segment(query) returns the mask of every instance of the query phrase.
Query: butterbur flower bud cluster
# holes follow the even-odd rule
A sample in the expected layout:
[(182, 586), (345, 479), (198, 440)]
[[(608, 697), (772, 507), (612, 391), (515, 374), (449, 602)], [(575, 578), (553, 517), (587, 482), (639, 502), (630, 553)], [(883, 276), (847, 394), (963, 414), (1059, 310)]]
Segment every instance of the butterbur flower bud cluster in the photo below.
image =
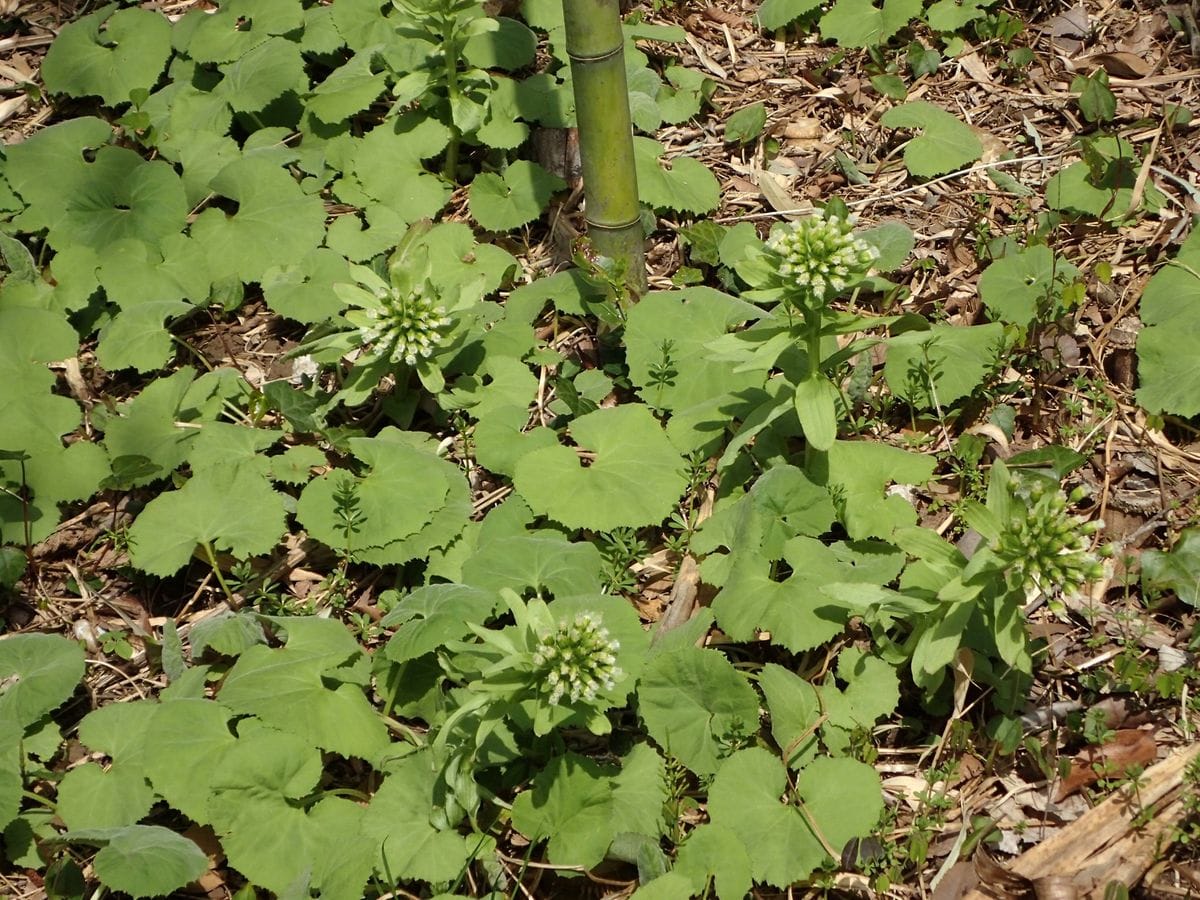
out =
[(790, 224), (788, 228), (776, 230), (767, 241), (767, 249), (778, 257), (777, 270), (784, 283), (820, 298), (840, 292), (862, 280), (879, 255), (877, 249), (853, 235), (854, 217), (847, 219), (821, 212)]
[(410, 366), (417, 365), (418, 359), (431, 357), (442, 337), (442, 332), (451, 322), (434, 298), (421, 292), (405, 293), (393, 290), (379, 298), (380, 306), (366, 311), (371, 324), (361, 330), (362, 344), (376, 344), (395, 363), (405, 362)]
[(1099, 557), (1104, 554), (1089, 551), (1090, 538), (1103, 528), (1103, 522), (1069, 514), (1068, 507), (1082, 500), (1085, 492), (1079, 488), (1068, 497), (1056, 488), (1035, 485), (1023, 510), (1019, 501), (1015, 506), (1016, 512), (1000, 536), (997, 554), (1019, 578), (1023, 585), (1046, 593), (1078, 591), (1084, 583), (1103, 577), (1103, 567)]
[(533, 661), (542, 680), (542, 688), (548, 691), (548, 701), (553, 704), (594, 700), (598, 691), (611, 689), (622, 671), (616, 664), (616, 654), (619, 644), (600, 623), (599, 617), (589, 612), (580, 612), (571, 619), (560, 622), (555, 631), (540, 638), (533, 655)]

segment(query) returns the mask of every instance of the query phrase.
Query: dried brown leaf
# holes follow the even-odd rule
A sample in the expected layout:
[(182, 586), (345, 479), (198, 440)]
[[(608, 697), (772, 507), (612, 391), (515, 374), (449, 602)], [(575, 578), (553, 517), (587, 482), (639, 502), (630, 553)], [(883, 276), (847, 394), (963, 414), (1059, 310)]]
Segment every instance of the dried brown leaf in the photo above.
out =
[(1086, 57), (1083, 62), (1103, 67), (1109, 75), (1125, 78), (1142, 78), (1148, 76), (1154, 68), (1142, 58), (1130, 52), (1118, 52), (1101, 53)]
[(1086, 748), (1071, 760), (1070, 770), (1058, 787), (1055, 797), (1059, 801), (1103, 778), (1122, 777), (1133, 767), (1149, 765), (1157, 757), (1157, 743), (1153, 732), (1129, 729), (1124, 729), (1116, 732), (1112, 741), (1105, 744)]

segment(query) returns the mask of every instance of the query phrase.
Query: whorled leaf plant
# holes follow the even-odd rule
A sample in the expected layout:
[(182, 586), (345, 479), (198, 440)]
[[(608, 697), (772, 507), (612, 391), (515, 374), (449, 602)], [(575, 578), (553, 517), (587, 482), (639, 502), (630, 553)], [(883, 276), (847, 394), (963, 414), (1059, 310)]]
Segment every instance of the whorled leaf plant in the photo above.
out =
[[(874, 342), (863, 338), (837, 350), (831, 341), (838, 335), (865, 331), (894, 321), (886, 317), (868, 317), (835, 309), (831, 302), (862, 283), (880, 255), (877, 247), (854, 232), (854, 219), (843, 211), (823, 210), (799, 221), (776, 226), (765, 244), (751, 245), (736, 266), (737, 274), (752, 287), (742, 297), (759, 303), (775, 304), (772, 317), (750, 330), (719, 339), (709, 347), (723, 358), (739, 360), (746, 367), (782, 367), (787, 384), (769, 418), (778, 417), (786, 405), (794, 406), (810, 453), (828, 451), (836, 439), (839, 388), (827, 373), (841, 361), (847, 360)], [(753, 435), (744, 430), (728, 449), (724, 463)]]

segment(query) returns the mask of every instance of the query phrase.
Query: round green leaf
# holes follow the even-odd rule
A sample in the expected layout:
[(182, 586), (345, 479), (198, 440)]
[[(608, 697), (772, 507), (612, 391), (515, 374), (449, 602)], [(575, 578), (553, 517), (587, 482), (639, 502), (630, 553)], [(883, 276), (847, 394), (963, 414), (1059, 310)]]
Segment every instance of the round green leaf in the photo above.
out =
[[(57, 180), (53, 172), (43, 171), (40, 177), (56, 185), (55, 207), (59, 212), (48, 214), (51, 220), (48, 240), (56, 250), (81, 244), (99, 250), (121, 239), (136, 238), (155, 246), (158, 241), (181, 230), (187, 222), (188, 206), (182, 182), (169, 164), (161, 160), (145, 161), (133, 150), (105, 145), (97, 150), (93, 161), (86, 163), (81, 157), (71, 163), (64, 182)], [(77, 158), (81, 148), (75, 146)]]
[(224, 77), (213, 92), (226, 100), (235, 112), (255, 112), (263, 109), (273, 101), (290, 91), (301, 92), (307, 88), (308, 81), (300, 48), (297, 44), (281, 37), (272, 37), (221, 69)]
[(769, 664), (761, 671), (759, 680), (770, 714), (772, 736), (783, 753), (785, 761), (793, 769), (802, 768), (815, 758), (818, 750), (815, 729), (821, 714), (821, 706), (816, 691), (810, 683), (789, 670), (776, 664)]
[(1003, 323), (993, 322), (975, 326), (964, 326), (936, 324), (928, 331), (912, 331), (897, 335), (888, 340), (884, 377), (892, 391), (917, 406), (931, 408), (938, 404), (948, 405), (971, 394), (981, 383), (1005, 345)]
[(221, 756), (237, 743), (229, 727), (230, 711), (217, 703), (204, 699), (181, 699), (163, 703), (157, 707), (153, 721), (145, 731), (145, 768), (155, 788), (173, 807), (199, 823), (209, 823), (208, 802), (211, 795), (210, 784), (223, 767)]
[(621, 527), (637, 527), (659, 523), (668, 516), (687, 485), (681, 458), (656, 420), (644, 406), (632, 405), (598, 410), (575, 420), (569, 429), (578, 446), (595, 454), (590, 466), (585, 467), (575, 451), (557, 444), (527, 453), (516, 463), (514, 485), (534, 512), (544, 514), (569, 527), (607, 531)]
[[(179, 490), (160, 494), (149, 503), (129, 530), (132, 563), (144, 572), (167, 577), (186, 565), (197, 545), (208, 542), (241, 558), (267, 553), (285, 531), (285, 511), (283, 497), (272, 489), (266, 480), (248, 466), (233, 466), (226, 468), (210, 468), (196, 475)], [(237, 510), (230, 505), (231, 498), (237, 498)]]
[(1200, 607), (1200, 529), (1193, 527), (1182, 531), (1178, 540), (1169, 552), (1146, 550), (1141, 554), (1141, 578), (1143, 587), (1158, 591), (1173, 590), (1180, 600), (1194, 607)]
[(631, 378), (639, 387), (639, 393), (651, 407), (667, 410), (684, 410), (714, 398), (761, 386), (765, 374), (760, 370), (738, 371), (738, 363), (726, 360), (714, 360), (706, 345), (733, 327), (762, 314), (755, 307), (708, 287), (697, 287), (678, 291), (653, 291), (629, 310), (625, 334), (626, 358)]
[(757, 16), (759, 24), (764, 30), (773, 31), (782, 28), (821, 5), (819, 0), (765, 0), (758, 9)]
[(714, 878), (718, 898), (750, 896), (753, 879), (750, 853), (734, 831), (721, 825), (706, 823), (693, 830), (684, 845), (679, 849), (673, 873), (686, 874), (690, 877), (695, 894), (703, 891), (710, 875)]
[(593, 867), (601, 861), (611, 841), (612, 795), (611, 772), (592, 760), (572, 754), (554, 757), (534, 779), (532, 788), (518, 796), (512, 810), (513, 825), (534, 842), (549, 838), (549, 857), (557, 863)]
[(464, 58), (476, 67), (483, 69), (502, 69), (511, 71), (528, 65), (534, 61), (537, 39), (535, 33), (518, 20), (500, 15), (494, 19), (497, 26), (496, 30), (474, 35), (466, 42), (463, 51)]
[(705, 775), (715, 773), (728, 747), (735, 741), (758, 731), (758, 697), (744, 678), (723, 655), (715, 651), (689, 646), (657, 655), (647, 664), (638, 687), (639, 708), (651, 736), (668, 752), (698, 774)]
[(911, 228), (901, 222), (887, 221), (878, 226), (858, 232), (857, 237), (875, 248), (879, 254), (872, 267), (879, 272), (890, 272), (900, 267), (908, 257), (915, 245), (915, 237)]
[[(848, 567), (839, 567), (829, 558), (833, 555), (821, 542), (810, 539), (794, 538), (785, 553), (794, 570), (786, 580), (777, 583), (771, 576), (772, 568), (768, 560), (751, 551), (736, 554), (733, 565), (721, 591), (713, 601), (712, 608), (722, 628), (736, 640), (751, 640), (759, 630), (771, 632), (772, 642), (798, 653), (818, 646), (841, 632), (848, 617), (847, 611), (821, 590), (822, 574), (831, 574), (840, 580), (854, 580)], [(833, 568), (820, 574), (808, 571), (806, 564)]]
[[(428, 453), (379, 439), (359, 439), (353, 443), (355, 455), (371, 467), (369, 472), (360, 478), (345, 470), (338, 470), (314, 480), (304, 489), (297, 505), (297, 515), (311, 536), (336, 549), (350, 551), (382, 546), (410, 537), (426, 526), (446, 503), (452, 477), (457, 476), (453, 466)], [(354, 526), (347, 526), (345, 517), (352, 509)]]
[(820, 26), (823, 39), (835, 41), (842, 48), (861, 48), (884, 44), (912, 19), (920, 15), (922, 8), (922, 0), (884, 0), (881, 7), (877, 6), (870, 0), (838, 0), (822, 18)]
[(853, 838), (867, 835), (876, 824), (883, 811), (882, 789), (879, 776), (873, 768), (857, 760), (849, 758), (818, 757), (797, 776), (797, 791), (804, 803), (805, 811), (831, 846), (839, 851)]
[(370, 106), (386, 87), (386, 73), (372, 73), (373, 54), (367, 53), (354, 56), (345, 64), (331, 73), (314, 91), (307, 104), (307, 110), (324, 123), (335, 124), (347, 119)]
[(601, 862), (616, 836), (623, 833), (647, 835), (656, 839), (662, 832), (662, 809), (666, 798), (663, 759), (648, 744), (639, 744), (628, 753), (617, 770), (572, 753), (553, 757), (533, 780), (532, 789), (519, 794), (512, 808), (513, 825), (532, 840), (549, 839), (548, 858), (555, 863), (583, 865), (590, 868)]
[(106, 887), (138, 898), (164, 896), (183, 887), (200, 877), (208, 868), (208, 857), (194, 842), (164, 827), (133, 825), (124, 828), (94, 829), (67, 833), (62, 837), (67, 841), (105, 844), (94, 860), (96, 874)]
[(747, 849), (754, 879), (781, 888), (808, 877), (826, 857), (823, 847), (798, 809), (780, 799), (787, 790), (787, 776), (783, 765), (778, 758), (762, 748), (749, 748), (734, 754), (721, 767), (709, 789), (708, 810), (711, 822), (729, 829), (735, 833)]
[(1160, 269), (1149, 281), (1142, 296), (1140, 310), (1145, 327), (1139, 335), (1137, 343), (1138, 372), (1141, 385), (1137, 393), (1137, 400), (1151, 412), (1163, 411), (1191, 417), (1200, 412), (1200, 355), (1194, 351), (1200, 336), (1200, 231), (1193, 231), (1175, 259)]
[(375, 794), (363, 820), (363, 838), (379, 849), (379, 870), (394, 879), (413, 878), (434, 882), (448, 882), (456, 878), (470, 858), (478, 839), (466, 839), (455, 830), (441, 830), (432, 823), (440, 817), (445, 818), (445, 811), (436, 805), (439, 794), (436, 770), (426, 752), (411, 755), (393, 764), (381, 787)]
[(491, 173), (483, 173), (476, 176), (469, 189), (469, 202), (472, 215), (484, 228), (495, 231), (506, 231), (528, 223), (539, 216), (554, 193), (565, 188), (566, 184), (562, 179), (550, 173), (536, 163), (522, 160), (512, 163), (502, 176)]
[(70, 697), (84, 672), (84, 655), (82, 647), (77, 643), (56, 635), (30, 633), (10, 636), (0, 640), (0, 725), (21, 730), (57, 707)]
[(141, 767), (145, 735), (150, 727), (149, 722), (159, 708), (153, 701), (140, 701), (117, 703), (101, 707), (88, 714), (79, 725), (79, 738), (90, 749), (103, 752), (119, 763)]
[[(974, 132), (955, 116), (925, 101), (912, 101), (887, 111), (880, 119), (880, 124), (888, 127), (921, 129), (922, 134), (909, 142), (904, 151), (905, 164), (911, 174), (925, 179), (950, 172), (979, 159), (982, 154), (982, 144)], [(921, 11), (919, 1), (915, 12)]]
[(1003, 257), (990, 264), (980, 277), (978, 287), (980, 296), (992, 317), (1010, 323), (1026, 325), (1034, 319), (1040, 310), (1055, 304), (1054, 294), (1058, 292), (1078, 274), (1078, 270), (1068, 262), (1057, 257), (1051, 249), (1043, 245), (1036, 245)]
[(665, 165), (661, 158), (666, 150), (661, 144), (648, 138), (634, 137), (635, 159), (639, 195), (642, 202), (657, 209), (669, 209), (686, 213), (705, 214), (716, 208), (719, 202), (720, 186), (712, 172), (698, 161), (689, 157), (676, 157)]
[(212, 190), (238, 202), (237, 212), (231, 216), (217, 208), (206, 209), (193, 224), (191, 234), (208, 255), (214, 279), (235, 276), (246, 282), (259, 280), (268, 268), (293, 264), (317, 248), (324, 237), (325, 208), (319, 197), (305, 195), (289, 173), (268, 158), (258, 155), (243, 158), (229, 164), (211, 181)]
[(508, 537), (485, 543), (463, 563), (462, 581), (473, 586), (496, 590), (507, 587), (521, 592), (529, 588), (557, 597), (600, 593), (600, 572), (604, 562), (595, 545), (585, 542), (571, 542), (558, 532), (548, 532)]
[(712, 822), (734, 831), (749, 851), (754, 879), (782, 888), (807, 877), (829, 859), (825, 843), (838, 852), (850, 839), (868, 834), (883, 810), (879, 776), (867, 765), (852, 759), (817, 758), (797, 776), (797, 793), (803, 802), (803, 809), (779, 799), (787, 790), (787, 776), (779, 759), (759, 747), (738, 752), (724, 763), (710, 787), (708, 810)]
[(79, 336), (63, 314), (33, 307), (16, 306), (0, 309), (0, 365), (7, 367), (19, 363), (43, 363), (70, 358), (78, 352)]
[(77, 829), (118, 827), (135, 824), (149, 812), (154, 800), (154, 793), (138, 768), (115, 764), (107, 770), (95, 763), (87, 763), (67, 771), (59, 785), (56, 813), (70, 828)]
[(732, 114), (726, 122), (724, 133), (725, 141), (731, 143), (746, 144), (758, 138), (762, 133), (766, 122), (767, 116), (765, 105), (760, 101), (743, 108)]
[[(227, 0), (214, 11), (193, 11), (199, 15), (190, 15), (175, 29), (174, 40), (176, 47), (197, 62), (212, 62), (223, 63), (238, 60), (263, 43), (272, 35), (283, 35), (299, 30), (304, 24), (304, 11), (301, 4), (291, 0)], [(375, 5), (373, 12), (375, 19), (381, 19), (379, 7)]]
[(116, 106), (130, 102), (131, 91), (153, 89), (171, 53), (171, 25), (162, 13), (140, 8), (123, 9), (109, 15), (114, 6), (107, 6), (99, 11), (65, 26), (47, 52), (41, 71), (46, 88), (50, 93), (63, 93), (78, 97), (97, 95), (108, 105)]
[(337, 315), (345, 305), (332, 289), (335, 284), (351, 281), (347, 260), (340, 254), (326, 248), (320, 248), (306, 255), (296, 263), (271, 268), (262, 275), (262, 284), (265, 302), (279, 315), (305, 323), (319, 322)]
[(194, 307), (183, 301), (166, 300), (143, 303), (120, 312), (102, 329), (96, 353), (98, 362), (110, 372), (130, 367), (141, 373), (159, 369), (167, 362), (173, 349), (172, 337), (163, 320), (177, 316)]
[(0, 550), (0, 587), (9, 588), (14, 586), (24, 573), (27, 565), (26, 553), (19, 548), (10, 546), (2, 546)]

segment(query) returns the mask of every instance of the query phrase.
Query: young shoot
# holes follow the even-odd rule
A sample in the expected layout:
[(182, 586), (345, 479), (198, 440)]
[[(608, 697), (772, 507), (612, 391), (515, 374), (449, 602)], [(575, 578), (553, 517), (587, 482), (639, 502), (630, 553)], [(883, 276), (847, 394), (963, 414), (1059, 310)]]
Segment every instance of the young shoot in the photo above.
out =
[(560, 612), (539, 598), (524, 601), (507, 588), (500, 592), (516, 624), (500, 631), (475, 625), (469, 626), (479, 641), (450, 645), (456, 655), (446, 659), (453, 680), (461, 680), (476, 697), (465, 702), (453, 718), (478, 716), (485, 732), (496, 722), (528, 717), (536, 734), (542, 735), (576, 717), (594, 734), (605, 734), (611, 727), (605, 713), (621, 697), (617, 687), (626, 679), (626, 669), (619, 663), (622, 645), (605, 626), (603, 614), (594, 608)]
[[(738, 274), (753, 287), (743, 295), (758, 302), (778, 302), (785, 317), (745, 333), (744, 341), (758, 347), (736, 355), (747, 363), (779, 365), (795, 391), (789, 399), (794, 404), (810, 453), (829, 450), (837, 436), (837, 407), (841, 390), (826, 370), (835, 367), (835, 360), (823, 354), (823, 349), (834, 350), (826, 339), (888, 323), (890, 319), (870, 318), (838, 311), (831, 306), (832, 301), (860, 284), (880, 257), (877, 248), (854, 232), (856, 218), (827, 209), (791, 223), (776, 226), (765, 244), (750, 249), (736, 267)], [(864, 339), (833, 353), (837, 360), (845, 360), (874, 341)], [(795, 355), (786, 353), (794, 346), (804, 350), (803, 361), (796, 365)]]
[(1077, 488), (1069, 497), (1056, 487), (1037, 482), (1029, 491), (1026, 503), (1013, 503), (1013, 514), (1004, 524), (996, 545), (995, 553), (1006, 567), (1012, 580), (1018, 581), (1027, 591), (1034, 590), (1047, 595), (1077, 592), (1085, 583), (1103, 577), (1103, 568), (1099, 555), (1089, 549), (1091, 537), (1103, 528), (1103, 522), (1069, 514), (1069, 507), (1083, 499), (1085, 490)]
[(539, 683), (543, 691), (548, 690), (547, 701), (552, 705), (595, 701), (598, 690), (612, 690), (623, 671), (616, 664), (616, 652), (621, 646), (600, 623), (600, 616), (590, 612), (578, 612), (572, 620), (559, 622), (554, 632), (541, 637), (531, 659), (541, 677)]

